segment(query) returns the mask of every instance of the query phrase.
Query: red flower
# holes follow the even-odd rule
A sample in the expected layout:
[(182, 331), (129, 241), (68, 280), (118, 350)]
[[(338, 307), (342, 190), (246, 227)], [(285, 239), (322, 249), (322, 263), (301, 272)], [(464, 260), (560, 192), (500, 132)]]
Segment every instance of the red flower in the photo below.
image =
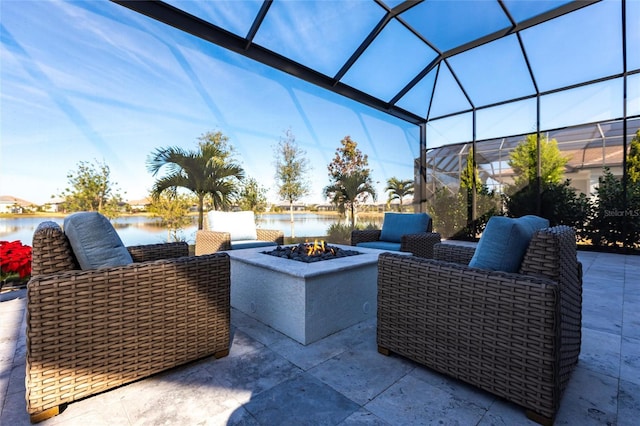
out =
[(30, 246), (24, 245), (19, 241), (8, 242), (6, 241), (0, 241), (0, 275), (5, 276), (16, 273), (22, 279), (27, 278), (31, 273), (32, 248)]

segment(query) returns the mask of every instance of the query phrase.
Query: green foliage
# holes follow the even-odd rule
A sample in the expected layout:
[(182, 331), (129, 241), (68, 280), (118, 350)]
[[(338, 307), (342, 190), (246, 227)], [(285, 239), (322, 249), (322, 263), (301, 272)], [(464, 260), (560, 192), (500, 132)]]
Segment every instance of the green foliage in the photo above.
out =
[(292, 204), (309, 193), (310, 189), (309, 176), (309, 160), (305, 157), (306, 152), (298, 147), (294, 136), (290, 129), (285, 132), (285, 138), (281, 138), (275, 150), (275, 162), (276, 170), (275, 179), (279, 197), (283, 200), (287, 201)]
[(376, 192), (372, 184), (371, 180), (366, 174), (359, 171), (354, 171), (349, 174), (336, 177), (334, 183), (325, 188), (325, 194), (333, 196), (333, 202), (338, 205), (349, 211), (352, 229), (355, 225), (356, 207), (360, 199), (364, 196), (371, 195), (375, 200)]
[(149, 208), (149, 212), (153, 217), (157, 217), (161, 219), (161, 225), (168, 230), (168, 241), (184, 241), (184, 238), (180, 236), (180, 231), (185, 227), (189, 225), (191, 221), (188, 215), (193, 199), (185, 194), (179, 194), (175, 191), (168, 190), (160, 194), (153, 196)]
[(366, 224), (358, 224), (354, 226), (344, 223), (336, 222), (331, 224), (327, 230), (327, 239), (335, 244), (341, 244), (350, 245), (351, 241), (351, 234), (352, 230), (357, 229), (364, 229), (369, 230), (380, 229), (380, 225), (370, 222)]
[(631, 142), (629, 149), (629, 152), (627, 156), (627, 172), (629, 181), (634, 184), (640, 184), (640, 129), (638, 129), (634, 137)]
[(627, 192), (625, 197), (623, 181), (612, 174), (609, 168), (605, 168), (603, 175), (599, 179), (599, 185), (596, 189), (597, 197), (588, 229), (588, 234), (594, 246), (616, 246), (623, 245), (627, 247), (640, 247), (640, 182), (627, 181)]
[(389, 205), (395, 199), (399, 200), (399, 211), (402, 212), (403, 208), (403, 199), (407, 196), (414, 194), (414, 184), (413, 180), (409, 179), (405, 180), (400, 180), (395, 177), (392, 177), (387, 180), (387, 186), (384, 191), (388, 191), (388, 201)]
[[(515, 176), (515, 188), (520, 189), (528, 185), (532, 185), (537, 179), (537, 166), (538, 162), (537, 149), (537, 138), (535, 134), (529, 134), (511, 153), (508, 163), (513, 169)], [(541, 180), (543, 186), (546, 184), (556, 184), (561, 182), (565, 166), (568, 161), (567, 157), (562, 156), (555, 139), (548, 141), (544, 135), (541, 135), (540, 140)]]
[(106, 163), (95, 161), (95, 164), (85, 161), (80, 161), (77, 165), (77, 170), (69, 172), (67, 176), (69, 187), (64, 189), (58, 196), (64, 199), (63, 208), (67, 211), (96, 211), (101, 213), (110, 218), (118, 217), (120, 210), (120, 205), (122, 202), (122, 196), (118, 193), (117, 185), (110, 180), (110, 168)]
[(244, 170), (233, 158), (234, 152), (227, 139), (220, 131), (206, 133), (198, 138), (198, 150), (185, 150), (179, 147), (158, 148), (147, 158), (147, 169), (154, 177), (163, 169), (167, 169), (167, 174), (157, 179), (152, 190), (153, 197), (167, 190), (174, 190), (181, 187), (193, 192), (198, 198), (198, 229), (203, 229), (204, 201), (205, 197), (209, 196), (215, 209), (227, 208), (232, 202), (237, 194), (239, 184), (244, 177)]
[(254, 178), (247, 178), (243, 184), (238, 197), (238, 205), (243, 210), (251, 210), (258, 214), (266, 211), (267, 203), (267, 195), (266, 197), (267, 190), (264, 186), (260, 185), (258, 181)]
[(347, 136), (341, 140), (342, 147), (337, 148), (334, 158), (328, 166), (330, 184), (324, 188), (324, 195), (330, 199), (338, 208), (341, 213), (348, 211), (351, 217), (351, 225), (355, 227), (355, 218), (357, 211), (357, 206), (366, 202), (369, 196), (376, 200), (376, 194), (372, 179), (370, 175), (371, 171), (368, 167), (368, 157), (361, 152), (357, 147), (357, 143)]
[(281, 138), (275, 150), (275, 160), (276, 172), (275, 177), (278, 194), (280, 198), (289, 202), (289, 205), (292, 239), (295, 235), (293, 212), (293, 203), (309, 193), (310, 189), (310, 184), (308, 179), (310, 166), (309, 162), (305, 156), (306, 152), (298, 147), (293, 134), (290, 129), (285, 132), (285, 138)]
[(481, 186), (483, 185), (476, 167), (474, 167), (473, 154), (473, 148), (470, 148), (467, 156), (465, 168), (461, 170), (460, 177), (460, 187), (472, 190), (475, 178), (476, 191), (480, 191)]
[(468, 220), (469, 203), (468, 190), (463, 187), (453, 193), (450, 188), (444, 187), (436, 189), (434, 197), (427, 207), (427, 211), (432, 217), (435, 232), (439, 232), (444, 238), (463, 239), (475, 239), (484, 229), (490, 217), (500, 214), (500, 198), (493, 191), (489, 191), (485, 185), (481, 185), (476, 197), (477, 218), (472, 221)]
[(357, 147), (357, 142), (353, 141), (350, 136), (346, 136), (341, 141), (341, 147), (337, 148), (333, 159), (328, 166), (329, 176), (332, 179), (336, 177), (350, 174), (354, 172), (362, 172), (368, 177), (370, 173), (368, 166), (368, 156), (363, 154)]
[(434, 231), (440, 233), (443, 238), (448, 238), (452, 237), (466, 227), (467, 221), (466, 195), (459, 191), (452, 191), (447, 187), (442, 187), (437, 189), (432, 200), (427, 207), (427, 211), (432, 218), (433, 222)]
[(327, 237), (330, 242), (337, 244), (350, 244), (351, 238), (351, 232), (353, 228), (346, 224), (337, 222), (332, 224), (331, 224), (327, 230)]
[[(541, 195), (541, 210), (539, 215), (549, 220), (550, 226), (565, 225), (574, 227), (579, 237), (583, 238), (587, 235), (585, 226), (591, 211), (591, 205), (588, 197), (572, 188), (570, 178), (561, 183), (549, 183), (545, 185)], [(508, 217), (520, 217), (526, 215), (538, 215), (537, 208), (537, 193), (535, 185), (529, 185), (510, 195), (504, 195)]]

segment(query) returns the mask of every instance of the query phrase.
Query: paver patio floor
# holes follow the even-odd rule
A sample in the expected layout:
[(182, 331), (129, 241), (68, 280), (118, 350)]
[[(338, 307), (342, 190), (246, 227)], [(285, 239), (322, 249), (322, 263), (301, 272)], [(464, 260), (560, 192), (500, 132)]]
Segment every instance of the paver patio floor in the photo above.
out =
[[(233, 309), (232, 316), (232, 344), (229, 356), (218, 360), (210, 357), (68, 405), (62, 414), (39, 424), (46, 425), (317, 425), (409, 425), (432, 424), (485, 425), (519, 425), (534, 424), (527, 419), (522, 408), (397, 356), (384, 357), (377, 352), (375, 319), (361, 323), (309, 345), (304, 346)], [(640, 416), (640, 257), (591, 252), (578, 252), (584, 271), (583, 302), (583, 339), (579, 363), (566, 390), (556, 420), (557, 425), (636, 425)], [(30, 425), (25, 402), (25, 289), (0, 294), (0, 426)]]

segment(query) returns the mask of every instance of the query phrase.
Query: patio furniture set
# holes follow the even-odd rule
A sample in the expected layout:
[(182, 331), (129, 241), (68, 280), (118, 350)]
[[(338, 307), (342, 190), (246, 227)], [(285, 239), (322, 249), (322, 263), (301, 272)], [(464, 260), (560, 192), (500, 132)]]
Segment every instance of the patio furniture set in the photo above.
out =
[[(263, 248), (284, 243), (282, 232), (256, 230), (253, 214), (227, 215), (208, 214), (207, 229), (196, 235), (196, 256), (189, 256), (186, 242), (124, 247), (108, 220), (97, 213), (82, 212), (67, 217), (62, 228), (54, 222), (43, 222), (34, 232), (32, 278), (28, 285), (26, 389), (27, 409), (34, 423), (56, 415), (68, 403), (201, 358), (227, 356), (230, 348), (230, 311), (232, 306), (280, 330), (305, 345), (377, 314), (377, 350), (384, 355), (394, 353), (490, 392), (524, 407), (529, 417), (540, 423), (551, 423), (581, 348), (581, 275), (573, 230), (567, 226), (551, 227), (540, 217), (492, 218), (476, 248), (441, 242), (427, 214), (387, 214), (381, 231), (353, 231), (351, 241), (364, 254), (310, 264), (263, 255)], [(234, 225), (224, 230), (217, 223), (222, 220)]]

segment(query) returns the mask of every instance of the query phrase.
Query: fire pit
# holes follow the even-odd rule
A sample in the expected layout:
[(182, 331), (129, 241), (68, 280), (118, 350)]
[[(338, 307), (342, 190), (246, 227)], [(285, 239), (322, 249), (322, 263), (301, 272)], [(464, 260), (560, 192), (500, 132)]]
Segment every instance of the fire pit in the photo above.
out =
[[(377, 308), (377, 256), (384, 251), (358, 247), (358, 255), (343, 255), (353, 250), (351, 246), (337, 246), (342, 256), (323, 261), (304, 262), (265, 253), (265, 247), (250, 249), (228, 251), (231, 261), (231, 304), (234, 308), (306, 345), (359, 322), (375, 317)], [(298, 246), (284, 246), (273, 251), (298, 251), (291, 248)]]
[(270, 251), (261, 252), (269, 255), (292, 260), (309, 263), (334, 259), (362, 254), (358, 251), (352, 250), (325, 244), (325, 242), (316, 240), (312, 243), (307, 242), (292, 246), (277, 246), (277, 248)]

